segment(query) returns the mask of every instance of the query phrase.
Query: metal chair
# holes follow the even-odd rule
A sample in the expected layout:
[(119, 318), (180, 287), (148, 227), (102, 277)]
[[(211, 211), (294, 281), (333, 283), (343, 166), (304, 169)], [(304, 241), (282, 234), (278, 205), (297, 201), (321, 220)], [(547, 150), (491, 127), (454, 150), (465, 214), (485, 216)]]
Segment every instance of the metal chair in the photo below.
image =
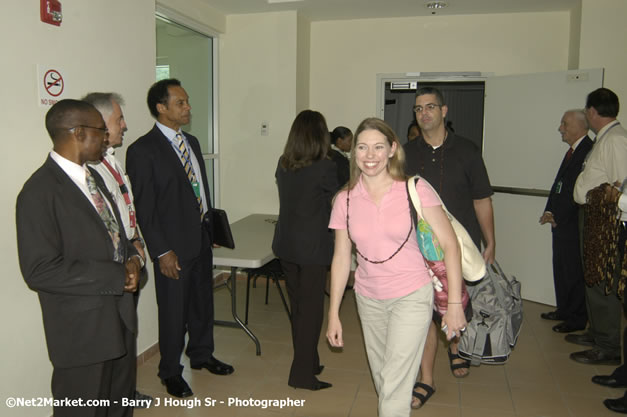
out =
[(256, 279), (261, 276), (266, 277), (266, 281), (265, 304), (268, 304), (269, 290), (269, 284), (270, 280), (274, 281), (289, 319), (291, 320), (291, 314), (287, 303), (280, 285), (279, 280), (285, 280), (285, 276), (281, 267), (279, 259), (276, 258), (266, 264), (258, 268), (247, 268), (243, 270), (247, 275), (246, 307), (245, 312), (245, 324), (248, 324), (249, 303), (250, 293), (250, 283), (253, 279), (253, 287), (256, 287)]

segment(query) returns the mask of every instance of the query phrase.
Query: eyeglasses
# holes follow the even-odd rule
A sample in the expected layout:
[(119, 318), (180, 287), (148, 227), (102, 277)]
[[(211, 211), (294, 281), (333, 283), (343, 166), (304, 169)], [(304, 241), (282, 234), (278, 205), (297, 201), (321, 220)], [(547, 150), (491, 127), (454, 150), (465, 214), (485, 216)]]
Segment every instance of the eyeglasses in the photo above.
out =
[(98, 130), (104, 132), (104, 137), (107, 138), (109, 137), (109, 130), (105, 127), (103, 128), (85, 125), (77, 125), (77, 126), (67, 129), (71, 131), (75, 130), (78, 127), (93, 129)]
[(428, 103), (430, 104), (426, 104), (424, 108), (421, 106), (414, 106), (413, 109), (414, 113), (421, 113), (425, 111), (431, 112), (435, 110), (435, 108), (440, 108), (443, 106), (438, 104)]

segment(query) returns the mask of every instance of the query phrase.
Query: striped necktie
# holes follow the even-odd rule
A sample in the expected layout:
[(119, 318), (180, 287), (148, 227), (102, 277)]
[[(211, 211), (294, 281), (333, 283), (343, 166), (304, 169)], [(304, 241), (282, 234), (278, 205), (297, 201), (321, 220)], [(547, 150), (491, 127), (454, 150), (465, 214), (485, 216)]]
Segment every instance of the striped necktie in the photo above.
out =
[[(191, 163), (190, 154), (188, 150), (184, 140), (181, 134), (177, 133), (175, 137), (178, 143), (178, 146), (180, 158), (189, 181), (193, 184), (198, 182)], [(197, 199), (201, 216), (204, 211), (202, 199), (199, 192)]]
[(120, 231), (119, 226), (113, 214), (109, 208), (97, 186), (95, 179), (88, 169), (86, 169), (86, 182), (93, 202), (107, 230), (108, 231), (114, 247), (114, 261), (121, 263), (123, 262), (122, 246), (120, 243)]

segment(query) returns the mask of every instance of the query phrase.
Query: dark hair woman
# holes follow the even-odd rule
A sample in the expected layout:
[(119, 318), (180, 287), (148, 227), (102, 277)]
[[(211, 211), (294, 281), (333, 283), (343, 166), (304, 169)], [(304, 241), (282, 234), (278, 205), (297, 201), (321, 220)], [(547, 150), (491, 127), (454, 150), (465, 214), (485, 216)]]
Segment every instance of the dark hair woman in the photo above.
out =
[(331, 384), (318, 380), (316, 376), (322, 372), (317, 347), (323, 319), (324, 289), (327, 273), (333, 255), (333, 234), (328, 228), (332, 198), (339, 188), (335, 165), (327, 156), (329, 145), (329, 132), (324, 117), (317, 111), (305, 110), (298, 115), (292, 125), (283, 154), (280, 158), (275, 175), (278, 187), (280, 204), (279, 216), (272, 247), (275, 254), (280, 260), (284, 272), (290, 301), (292, 334), (294, 353), (288, 383), (291, 387), (315, 390), (329, 388)]

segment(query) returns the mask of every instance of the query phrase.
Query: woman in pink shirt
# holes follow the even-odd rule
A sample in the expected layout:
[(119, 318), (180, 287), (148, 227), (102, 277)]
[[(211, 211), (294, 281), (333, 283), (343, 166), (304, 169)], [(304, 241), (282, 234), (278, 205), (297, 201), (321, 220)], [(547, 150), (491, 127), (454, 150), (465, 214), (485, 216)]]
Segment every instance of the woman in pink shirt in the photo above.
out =
[[(419, 369), (422, 352), (433, 310), (433, 290), (430, 277), (417, 244), (411, 218), (403, 166), (404, 152), (393, 130), (382, 119), (370, 118), (363, 121), (355, 131), (351, 162), (351, 177), (347, 186), (335, 197), (329, 227), (335, 230), (335, 246), (331, 269), (331, 291), (327, 335), (329, 343), (335, 347), (343, 347), (342, 327), (339, 317), (339, 306), (350, 271), (351, 247), (354, 242), (358, 255), (358, 267), (355, 274), (355, 288), (358, 311), (362, 325), (368, 360), (379, 399), (378, 411), (380, 417), (410, 416), (412, 389)], [(422, 202), (425, 220), (430, 224), (443, 250), (449, 283), (449, 309), (442, 319), (449, 340), (459, 334), (466, 324), (461, 302), (461, 269), (460, 252), (455, 234), (435, 194), (419, 180), (417, 190)]]

